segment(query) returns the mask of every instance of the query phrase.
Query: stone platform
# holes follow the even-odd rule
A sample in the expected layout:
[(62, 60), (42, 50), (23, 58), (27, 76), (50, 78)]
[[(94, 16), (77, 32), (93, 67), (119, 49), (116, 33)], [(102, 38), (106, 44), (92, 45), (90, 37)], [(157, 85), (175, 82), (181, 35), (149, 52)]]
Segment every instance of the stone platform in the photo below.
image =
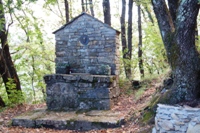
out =
[(67, 111), (88, 110), (110, 110), (120, 93), (119, 87), (118, 84), (118, 76), (114, 75), (92, 75), (83, 73), (83, 74), (79, 73), (76, 73), (72, 74), (55, 74), (43, 76), (46, 84), (46, 91), (47, 97), (46, 101), (48, 110), (55, 111)]
[(124, 112), (119, 112), (108, 110), (109, 111), (95, 110), (87, 112), (81, 112), (83, 113), (73, 111), (67, 112), (60, 112), (48, 111), (45, 109), (39, 109), (29, 112), (28, 112), (20, 116), (16, 117), (12, 119), (12, 125), (15, 126), (20, 126), (30, 128), (41, 128), (41, 127), (57, 129), (63, 129), (74, 130), (85, 131), (95, 129), (112, 128), (119, 127), (123, 124), (125, 123), (125, 118), (128, 114)]

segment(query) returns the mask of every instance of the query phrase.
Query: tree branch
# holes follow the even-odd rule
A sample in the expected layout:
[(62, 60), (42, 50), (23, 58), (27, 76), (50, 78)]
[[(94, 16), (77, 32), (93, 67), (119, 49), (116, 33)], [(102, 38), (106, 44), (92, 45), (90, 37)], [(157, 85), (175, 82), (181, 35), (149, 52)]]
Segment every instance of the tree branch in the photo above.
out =
[(168, 0), (168, 4), (170, 13), (174, 24), (175, 26), (176, 16), (179, 4), (179, 0)]
[(60, 11), (60, 13), (62, 21), (64, 18), (62, 13), (60, 7), (58, 0), (56, 0), (58, 7), (59, 13)]
[[(189, 49), (194, 48), (195, 48), (195, 34), (196, 22), (199, 11), (200, 5), (199, 5), (197, 0), (192, 0), (194, 1), (188, 0), (183, 0), (185, 1), (181, 1), (180, 5), (180, 9), (179, 7), (177, 13), (178, 15), (176, 21), (176, 38), (180, 38), (182, 39), (178, 40), (177, 44), (180, 45), (184, 43), (185, 44), (190, 44), (188, 45), (180, 46), (181, 50)], [(192, 44), (191, 42), (192, 40)], [(186, 32), (183, 32), (184, 31)], [(189, 38), (191, 39), (188, 39)]]
[(169, 44), (169, 35), (175, 31), (175, 30), (172, 19), (166, 4), (165, 1), (166, 0), (152, 0), (152, 3), (155, 14), (158, 21), (159, 28), (161, 33), (162, 38), (165, 45), (166, 46), (170, 45)]

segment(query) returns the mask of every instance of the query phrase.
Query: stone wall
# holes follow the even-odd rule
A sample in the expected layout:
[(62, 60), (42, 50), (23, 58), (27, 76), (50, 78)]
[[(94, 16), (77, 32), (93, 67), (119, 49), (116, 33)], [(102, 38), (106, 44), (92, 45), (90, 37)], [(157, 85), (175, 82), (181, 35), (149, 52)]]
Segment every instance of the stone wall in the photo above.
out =
[(153, 128), (152, 133), (199, 133), (200, 131), (200, 108), (192, 108), (187, 106), (183, 107), (178, 107), (170, 106), (166, 105), (158, 104), (157, 113), (155, 119), (155, 127)]
[[(56, 73), (61, 73), (65, 74), (65, 70), (62, 70), (62, 65), (64, 62), (66, 65), (70, 65), (72, 73), (87, 73), (99, 75), (106, 75), (103, 73), (99, 72), (99, 68), (100, 70), (102, 65), (102, 67), (109, 66), (111, 69), (111, 75), (119, 75), (119, 58), (120, 54), (119, 49), (119, 32), (114, 29), (106, 24), (105, 24), (91, 16), (83, 12), (82, 14), (75, 18), (75, 19), (58, 30), (54, 32), (56, 40)], [(82, 36), (89, 37), (84, 41), (88, 44), (81, 44), (80, 40)], [(65, 69), (64, 65), (63, 69)]]
[(46, 75), (44, 78), (46, 85), (47, 83), (46, 90), (47, 97), (46, 101), (48, 109), (49, 110), (61, 111), (82, 110), (109, 110), (112, 106), (113, 105), (116, 98), (119, 94), (120, 93), (117, 81), (118, 81), (117, 76), (90, 75), (84, 74), (69, 74), (71, 75), (63, 74), (56, 74), (52, 75)]

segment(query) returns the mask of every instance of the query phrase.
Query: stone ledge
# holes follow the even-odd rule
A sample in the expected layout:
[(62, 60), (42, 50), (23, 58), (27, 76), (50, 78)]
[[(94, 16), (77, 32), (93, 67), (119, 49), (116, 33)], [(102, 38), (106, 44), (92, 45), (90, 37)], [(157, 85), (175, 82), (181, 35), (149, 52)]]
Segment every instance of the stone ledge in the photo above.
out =
[(24, 114), (20, 116), (16, 117), (12, 119), (12, 125), (15, 126), (20, 126), (30, 128), (38, 128), (42, 127), (58, 129), (64, 129), (75, 130), (84, 131), (96, 129), (111, 128), (119, 127), (123, 124), (125, 123), (125, 117), (129, 114), (124, 112), (104, 111), (97, 111), (95, 110), (83, 113), (78, 113), (74, 111), (68, 112), (60, 112), (46, 111), (46, 109), (41, 109), (39, 110), (35, 110)]
[(156, 113), (155, 122), (155, 126), (152, 131), (152, 133), (161, 133), (159, 132), (176, 133), (180, 132), (183, 133), (198, 133), (200, 130), (200, 108), (192, 108), (188, 106), (172, 106), (168, 105), (158, 104), (158, 107)]
[(84, 73), (73, 73), (71, 74), (57, 74), (45, 75), (44, 78), (45, 82), (48, 82), (52, 80), (58, 81), (62, 81), (64, 82), (69, 81), (67, 82), (76, 81), (80, 81), (95, 82), (107, 83), (111, 83), (118, 77), (115, 75), (110, 76), (106, 75), (92, 75)]

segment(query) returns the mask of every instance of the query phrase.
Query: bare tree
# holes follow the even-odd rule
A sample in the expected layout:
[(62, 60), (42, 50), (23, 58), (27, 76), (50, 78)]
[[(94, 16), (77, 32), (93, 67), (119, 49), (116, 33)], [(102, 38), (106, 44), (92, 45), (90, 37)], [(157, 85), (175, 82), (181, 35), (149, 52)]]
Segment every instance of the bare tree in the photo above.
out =
[(111, 19), (110, 8), (110, 4), (109, 0), (103, 0), (103, 5), (102, 3), (103, 7), (104, 19), (104, 23), (105, 23), (111, 26)]
[(87, 11), (85, 9), (84, 3), (85, 4), (84, 0), (81, 0), (82, 9), (82, 13), (83, 12)]
[(132, 75), (131, 66), (132, 52), (132, 14), (133, 4), (133, 0), (129, 0), (128, 7), (129, 7), (128, 10), (128, 15), (129, 13), (128, 18), (128, 25), (127, 29), (128, 29), (127, 35), (128, 39), (128, 49), (127, 56), (126, 58), (130, 61), (126, 64), (128, 65), (127, 68), (127, 74), (129, 75), (127, 75), (130, 80)]
[(90, 6), (90, 11), (92, 16), (94, 17), (95, 15), (94, 14), (93, 1), (94, 0), (89, 0)]
[(142, 30), (141, 15), (141, 11), (140, 4), (138, 4), (138, 28), (139, 38), (138, 49), (138, 53), (139, 67), (141, 78), (145, 77), (144, 76), (143, 60), (142, 53), (143, 55), (142, 46)]
[(69, 21), (69, 5), (68, 0), (64, 0), (65, 6), (65, 11), (66, 23), (70, 22)]
[(126, 27), (125, 22), (126, 8), (126, 0), (122, 0), (122, 9), (120, 21), (121, 21), (121, 41), (122, 45), (123, 59), (125, 73), (127, 78), (128, 78), (129, 73), (128, 72), (128, 67), (126, 59), (127, 61), (127, 49), (126, 34)]

